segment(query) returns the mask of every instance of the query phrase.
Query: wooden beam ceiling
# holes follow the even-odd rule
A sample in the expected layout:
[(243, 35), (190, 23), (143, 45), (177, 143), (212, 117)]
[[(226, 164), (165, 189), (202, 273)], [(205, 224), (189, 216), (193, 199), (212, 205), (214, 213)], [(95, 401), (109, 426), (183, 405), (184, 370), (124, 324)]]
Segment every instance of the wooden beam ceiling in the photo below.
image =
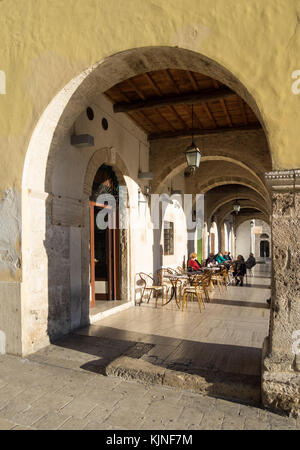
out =
[[(192, 105), (205, 103), (214, 101), (226, 98), (231, 96), (236, 95), (232, 90), (226, 87), (224, 87), (217, 90), (212, 90), (209, 92), (202, 92), (183, 95), (184, 94), (177, 95), (165, 96), (161, 96), (157, 98), (145, 100), (140, 100), (133, 102), (128, 103), (126, 102), (116, 103), (113, 108), (115, 113), (134, 111), (157, 108), (168, 105)], [(205, 109), (207, 110), (207, 105), (205, 105)]]
[[(233, 91), (216, 80), (201, 74), (187, 70), (165, 69), (146, 73), (133, 77), (114, 86), (105, 93), (112, 102), (114, 112), (121, 112), (127, 114), (140, 128), (144, 130), (150, 140), (192, 135), (192, 131), (196, 135), (205, 135), (213, 133), (222, 133), (233, 130), (244, 131), (261, 128), (259, 121), (248, 105)], [(192, 104), (194, 113), (192, 121)]]

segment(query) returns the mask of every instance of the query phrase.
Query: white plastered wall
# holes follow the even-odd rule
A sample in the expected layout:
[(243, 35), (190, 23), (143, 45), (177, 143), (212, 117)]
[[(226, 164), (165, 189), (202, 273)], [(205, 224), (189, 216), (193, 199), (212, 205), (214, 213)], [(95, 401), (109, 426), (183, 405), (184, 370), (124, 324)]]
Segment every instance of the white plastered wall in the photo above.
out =
[[(118, 175), (122, 174), (129, 193), (129, 219), (135, 226), (134, 232), (128, 231), (127, 262), (128, 296), (127, 300), (132, 300), (135, 292), (135, 271), (147, 271), (151, 268), (152, 242), (152, 231), (149, 211), (143, 215), (138, 208), (138, 191), (143, 184), (138, 179), (138, 170), (148, 171), (148, 146), (145, 134), (123, 115), (113, 116), (111, 103), (100, 95), (91, 105), (95, 114), (94, 120), (90, 121), (87, 117), (85, 111), (79, 115), (72, 129), (68, 129), (58, 144), (59, 148), (55, 159), (48, 168), (52, 173), (50, 181), (51, 192), (44, 192), (45, 181), (41, 180), (41, 174), (37, 173), (35, 177), (24, 174), (23, 193), (23, 228), (22, 251), (23, 257), (22, 310), (22, 354), (28, 354), (48, 344), (50, 340), (68, 332), (87, 322), (88, 312), (87, 297), (89, 293), (88, 280), (79, 277), (89, 257), (88, 248), (89, 233), (87, 229), (88, 221), (88, 197), (85, 184), (87, 170), (93, 157), (97, 152), (99, 164), (105, 163), (113, 166)], [(95, 145), (91, 148), (75, 148), (70, 145), (70, 135), (74, 134), (88, 133), (94, 136)], [(100, 123), (104, 116), (108, 121), (108, 130), (104, 131)], [(118, 161), (122, 161), (122, 167), (118, 167)], [(126, 173), (121, 172), (125, 166)], [(50, 319), (51, 313), (55, 319)], [(84, 299), (85, 307), (81, 304)], [(44, 161), (40, 161), (41, 168)]]

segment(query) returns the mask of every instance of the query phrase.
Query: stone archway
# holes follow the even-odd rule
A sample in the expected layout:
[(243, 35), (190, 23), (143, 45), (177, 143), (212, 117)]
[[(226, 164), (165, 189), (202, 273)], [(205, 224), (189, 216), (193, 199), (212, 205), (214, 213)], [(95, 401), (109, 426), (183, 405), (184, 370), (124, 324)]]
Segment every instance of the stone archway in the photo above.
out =
[[(79, 236), (79, 229), (84, 227), (82, 211), (83, 203), (80, 192), (80, 187), (83, 182), (83, 174), (78, 172), (79, 181), (69, 192), (67, 199), (55, 188), (57, 168), (62, 161), (62, 150), (65, 146), (76, 118), (80, 115), (93, 99), (95, 94), (104, 92), (112, 86), (130, 77), (153, 70), (175, 68), (203, 73), (225, 83), (242, 97), (251, 107), (264, 126), (264, 124), (255, 100), (234, 75), (216, 62), (203, 55), (185, 49), (165, 47), (146, 47), (126, 51), (110, 57), (91, 66), (68, 83), (50, 103), (40, 118), (31, 138), (26, 155), (22, 183), (22, 252), (23, 268), (22, 301), (29, 320), (24, 318), (24, 330), (34, 330), (26, 332), (23, 347), (24, 354), (29, 353), (38, 347), (46, 344), (49, 338), (43, 325), (48, 316), (48, 297), (53, 295), (53, 285), (56, 279), (60, 280), (61, 290), (57, 298), (57, 305), (53, 308), (60, 312), (60, 323), (53, 325), (53, 333), (65, 332), (81, 324), (77, 319), (79, 306), (65, 305), (64, 298), (70, 297), (70, 287), (68, 287), (68, 276), (58, 271), (49, 280), (46, 261), (51, 257), (61, 259), (68, 266), (68, 252), (78, 252), (80, 248), (75, 245), (70, 249), (70, 240), (76, 242), (75, 236)], [(38, 327), (36, 327), (29, 310), (39, 310)], [(62, 211), (69, 207), (73, 210), (65, 222)], [(36, 273), (39, 282), (37, 287), (31, 279), (32, 270)], [(45, 234), (47, 239), (51, 238), (52, 245), (48, 248), (44, 247)], [(51, 224), (62, 228), (50, 232)], [(76, 274), (79, 269), (76, 264), (71, 270)], [(88, 291), (87, 286), (83, 286), (85, 299)], [(86, 310), (81, 317), (86, 317)], [(36, 212), (35, 216), (32, 215), (32, 210)], [(75, 286), (76, 292), (79, 286)]]
[[(86, 311), (81, 311), (81, 319), (78, 320), (79, 301), (74, 305), (65, 302), (70, 296), (69, 276), (58, 271), (49, 280), (47, 262), (50, 257), (57, 257), (68, 265), (69, 254), (80, 250), (73, 238), (82, 233), (78, 230), (84, 227), (82, 211), (82, 199), (78, 196), (68, 197), (67, 201), (52, 190), (55, 182), (55, 169), (73, 124), (77, 117), (89, 104), (96, 92), (101, 93), (119, 82), (138, 74), (153, 70), (164, 69), (171, 67), (203, 73), (224, 83), (240, 95), (250, 106), (266, 131), (268, 124), (263, 121), (262, 116), (254, 98), (233, 74), (216, 62), (201, 54), (184, 49), (167, 47), (149, 47), (125, 51), (107, 58), (87, 69), (72, 80), (54, 98), (43, 113), (31, 137), (25, 160), (22, 185), (22, 245), (23, 279), (21, 290), (23, 317), (21, 326), (24, 339), (22, 343), (22, 354), (28, 354), (49, 342), (49, 330), (45, 329), (48, 317), (48, 299), (52, 294), (53, 287), (56, 276), (62, 288), (53, 308), (60, 313), (59, 320), (52, 325), (54, 335), (66, 332), (85, 323)], [(288, 348), (293, 329), (283, 335), (278, 332), (272, 342), (271, 348), (280, 351), (280, 340), (286, 340), (283, 346), (289, 355), (288, 370), (290, 378), (295, 374), (290, 369), (294, 361)], [(280, 395), (288, 398), (289, 403), (296, 404), (291, 398), (291, 394), (285, 395), (279, 387), (277, 393), (269, 396), (269, 403), (276, 402), (284, 406), (284, 401), (279, 399)], [(289, 248), (282, 257), (279, 246), (274, 253), (284, 263), (284, 267), (290, 267), (291, 253)], [(233, 182), (243, 184), (245, 180), (233, 178), (215, 180), (215, 186)], [(263, 198), (266, 190), (250, 180), (245, 184), (256, 190)], [(65, 218), (60, 212), (71, 205), (72, 215), (67, 222), (58, 221)], [(272, 360), (266, 370), (276, 372), (279, 366)], [(292, 207), (288, 198), (284, 212), (290, 213)], [(78, 266), (69, 268), (75, 277), (78, 272)], [(267, 380), (265, 384), (265, 390), (272, 390), (271, 383)], [(53, 246), (45, 247), (44, 240), (50, 239)], [(51, 228), (52, 224), (62, 227), (60, 231)], [(281, 235), (276, 224), (272, 231)], [(275, 384), (280, 385), (279, 377), (275, 376)], [(285, 312), (279, 320), (283, 321), (287, 318)], [(203, 191), (209, 189), (209, 185), (202, 185)], [(32, 272), (38, 281), (31, 280)], [(277, 204), (282, 200), (276, 195)], [(38, 311), (37, 315), (31, 311)]]

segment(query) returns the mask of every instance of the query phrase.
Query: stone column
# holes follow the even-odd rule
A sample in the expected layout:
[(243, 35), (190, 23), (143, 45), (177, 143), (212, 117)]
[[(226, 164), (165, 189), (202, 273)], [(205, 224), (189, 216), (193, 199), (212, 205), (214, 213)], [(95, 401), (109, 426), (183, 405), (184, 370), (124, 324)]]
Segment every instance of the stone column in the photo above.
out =
[(264, 406), (296, 415), (299, 415), (300, 391), (300, 280), (299, 276), (300, 264), (300, 170), (286, 170), (266, 173), (265, 177), (272, 196), (272, 215), (271, 220), (272, 242), (272, 286), (269, 334), (265, 341), (263, 351), (262, 384), (262, 399)]

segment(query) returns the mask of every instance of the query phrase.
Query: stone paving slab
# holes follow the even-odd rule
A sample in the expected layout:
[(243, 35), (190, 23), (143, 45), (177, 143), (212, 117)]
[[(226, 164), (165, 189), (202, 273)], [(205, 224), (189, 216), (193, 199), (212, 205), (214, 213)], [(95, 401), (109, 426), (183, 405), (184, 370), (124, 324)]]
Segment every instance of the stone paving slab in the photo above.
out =
[[(0, 388), (0, 396), (3, 389), (4, 397), (13, 405), (14, 415), (10, 420), (6, 418), (4, 409), (0, 410), (0, 430), (52, 430), (57, 429), (74, 430), (78, 429), (105, 430), (167, 430), (226, 429), (300, 430), (300, 420), (279, 415), (259, 408), (191, 392), (158, 385), (147, 386), (133, 381), (123, 381), (117, 378), (109, 378), (88, 371), (82, 379), (82, 371), (53, 366), (49, 364), (26, 361), (21, 358), (2, 355), (0, 359), (0, 367), (6, 367), (5, 385)], [(43, 393), (38, 386), (35, 400), (34, 391), (36, 379), (35, 368), (40, 377), (41, 368), (45, 376), (56, 377), (57, 380), (65, 380), (66, 393), (60, 386), (52, 392), (49, 383), (43, 387), (49, 390)], [(28, 397), (25, 390), (14, 392), (15, 380), (19, 380), (29, 369), (32, 376), (31, 383), (27, 385)], [(85, 393), (77, 389), (83, 384), (87, 388), (87, 396), (84, 403)], [(20, 395), (20, 404), (16, 401)], [(12, 398), (7, 397), (9, 391)], [(65, 405), (64, 402), (73, 399)], [(94, 398), (90, 397), (94, 391)]]

